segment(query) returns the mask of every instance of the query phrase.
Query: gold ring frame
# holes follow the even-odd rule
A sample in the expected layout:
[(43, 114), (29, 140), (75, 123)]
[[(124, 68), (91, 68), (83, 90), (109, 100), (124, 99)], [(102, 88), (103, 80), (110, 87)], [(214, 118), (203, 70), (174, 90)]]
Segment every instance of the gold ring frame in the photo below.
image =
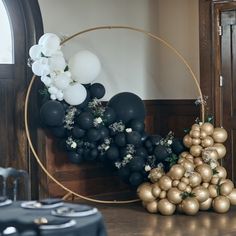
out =
[[(37, 77), (34, 75), (28, 87), (25, 100), (24, 119), (26, 134), (30, 149), (32, 152), (37, 162), (43, 171), (50, 179), (67, 192), (64, 198), (65, 198), (71, 195), (87, 201), (98, 203), (111, 204), (125, 204), (140, 201), (139, 199), (134, 199), (121, 201), (115, 200), (106, 201), (100, 200), (93, 198), (87, 197), (77, 193), (68, 188), (53, 177), (47, 170), (41, 161), (32, 143), (29, 130), (28, 121), (28, 106), (30, 93), (34, 82)], [(200, 96), (201, 104), (200, 102), (201, 108), (201, 119), (204, 123), (205, 118), (205, 114), (203, 101), (203, 97), (198, 80), (197, 79), (190, 66), (184, 58), (176, 49), (163, 39), (151, 33), (141, 29), (127, 26), (99, 26), (83, 30), (72, 35), (61, 42), (61, 45), (78, 36), (92, 31), (102, 30), (121, 29), (133, 31), (143, 34), (150, 38), (160, 42), (162, 44), (169, 49), (175, 54), (176, 54), (178, 58), (186, 67), (190, 73), (191, 77), (194, 81)]]

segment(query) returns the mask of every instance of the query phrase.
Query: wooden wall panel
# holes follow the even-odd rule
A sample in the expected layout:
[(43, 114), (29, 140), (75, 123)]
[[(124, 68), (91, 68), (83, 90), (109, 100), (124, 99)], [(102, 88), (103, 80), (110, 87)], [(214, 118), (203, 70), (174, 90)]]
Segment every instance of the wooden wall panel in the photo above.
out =
[[(125, 193), (130, 195), (129, 187), (120, 181), (113, 171), (103, 167), (100, 163), (87, 163), (79, 165), (75, 165), (68, 162), (66, 156), (57, 149), (56, 142), (50, 136), (46, 136), (46, 150), (45, 165), (48, 171), (58, 180), (74, 191), (88, 196), (97, 195), (105, 196), (110, 194), (115, 195), (120, 192)], [(195, 119), (199, 116), (198, 107), (194, 104), (194, 100), (150, 100), (145, 101), (146, 109), (146, 130), (148, 134), (158, 134), (165, 135), (171, 130), (175, 132), (177, 137), (183, 137), (184, 134), (183, 129), (188, 128), (192, 125)], [(44, 176), (44, 181), (41, 181), (41, 188), (40, 197), (51, 196), (62, 196), (67, 193), (49, 179)]]

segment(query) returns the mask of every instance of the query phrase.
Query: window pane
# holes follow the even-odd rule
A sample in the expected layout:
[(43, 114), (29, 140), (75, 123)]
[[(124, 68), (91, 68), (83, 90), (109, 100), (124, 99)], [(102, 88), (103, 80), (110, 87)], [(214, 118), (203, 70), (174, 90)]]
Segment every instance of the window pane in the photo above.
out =
[(3, 0), (0, 0), (0, 64), (12, 64), (13, 62), (13, 41), (11, 33), (11, 28), (9, 19), (7, 13), (6, 9), (2, 1)]

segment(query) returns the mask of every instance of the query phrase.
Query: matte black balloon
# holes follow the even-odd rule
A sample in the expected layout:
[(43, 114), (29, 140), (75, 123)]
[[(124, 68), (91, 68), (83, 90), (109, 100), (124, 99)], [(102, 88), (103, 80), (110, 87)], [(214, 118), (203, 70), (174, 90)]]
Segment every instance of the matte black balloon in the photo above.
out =
[(65, 110), (63, 106), (60, 102), (51, 100), (43, 104), (43, 105), (40, 110), (40, 116), (43, 123), (49, 126), (61, 126), (63, 123), (64, 118), (65, 114)]
[(92, 128), (88, 130), (87, 133), (87, 137), (90, 142), (95, 142), (99, 140), (101, 136), (100, 135), (99, 129), (98, 131), (96, 128)]
[(133, 128), (131, 129), (140, 133), (142, 133), (144, 131), (145, 127), (145, 125), (143, 121), (139, 120), (131, 120), (130, 124), (130, 128)]
[(178, 155), (184, 151), (186, 150), (186, 148), (183, 143), (182, 139), (180, 139), (174, 138), (172, 143), (171, 147), (174, 153)]
[(75, 126), (72, 130), (72, 134), (74, 138), (78, 138), (78, 139), (83, 137), (85, 134), (85, 130), (82, 129), (77, 126)]
[(78, 123), (81, 129), (90, 129), (93, 125), (94, 118), (92, 114), (89, 112), (83, 112), (79, 115), (78, 119)]
[(112, 97), (108, 103), (108, 106), (114, 109), (115, 112), (117, 117), (116, 118), (117, 121), (122, 120), (125, 124), (133, 119), (135, 119), (143, 121), (145, 117), (145, 107), (143, 102), (141, 98), (136, 95), (136, 94), (128, 92), (124, 92), (116, 95)]
[(136, 146), (140, 146), (141, 144), (141, 137), (140, 133), (137, 132), (137, 131), (133, 131), (131, 132), (126, 134), (127, 142), (128, 144), (132, 144)]
[(144, 168), (145, 162), (143, 158), (139, 157), (135, 157), (129, 162), (129, 166), (131, 170), (131, 171), (135, 172), (136, 171), (140, 171)]
[(147, 158), (148, 156), (147, 150), (143, 147), (140, 147), (136, 149), (135, 154), (135, 155), (143, 158)]
[(72, 152), (68, 152), (67, 154), (69, 161), (76, 164), (80, 164), (83, 160), (82, 155), (78, 154), (80, 153)]
[(98, 128), (98, 130), (100, 133), (100, 137), (101, 139), (105, 139), (105, 138), (109, 137), (109, 129), (107, 127), (103, 126), (102, 126)]
[(141, 141), (144, 142), (148, 139), (149, 136), (144, 132), (141, 134)]
[(152, 148), (153, 145), (152, 144), (151, 140), (149, 139), (148, 138), (145, 142), (145, 147), (148, 148)]
[(94, 148), (92, 149), (87, 152), (86, 153), (85, 159), (88, 161), (92, 161), (96, 159), (98, 155), (98, 151), (97, 148)]
[(162, 145), (157, 145), (154, 150), (154, 153), (158, 161), (161, 162), (165, 161), (165, 159), (169, 156), (169, 152), (168, 152), (166, 147)]
[(118, 174), (120, 178), (124, 181), (128, 181), (130, 176), (130, 170), (128, 166), (127, 165), (123, 167), (122, 167), (118, 170)]
[(60, 138), (65, 138), (67, 135), (67, 131), (64, 126), (60, 126), (58, 127), (51, 127), (50, 130), (55, 137)]
[(115, 140), (114, 138), (115, 144), (116, 144), (121, 147), (127, 146), (126, 145), (126, 135), (123, 133), (118, 133), (117, 135), (116, 133)]
[(133, 172), (130, 176), (129, 181), (132, 186), (136, 187), (142, 183), (143, 181), (143, 177), (141, 173), (137, 172)]
[(153, 145), (157, 145), (160, 141), (162, 138), (160, 135), (152, 135), (149, 137)]
[(118, 147), (117, 147), (113, 145), (114, 146), (112, 146), (106, 151), (106, 155), (109, 160), (113, 162), (117, 162), (115, 161), (119, 160), (119, 151)]
[(108, 125), (109, 125), (115, 122), (116, 118), (116, 114), (114, 110), (112, 108), (108, 107), (106, 107), (104, 114), (103, 112), (103, 116), (104, 122)]
[(98, 99), (102, 98), (105, 94), (105, 88), (102, 84), (98, 83), (95, 83), (91, 85), (89, 89), (91, 94), (91, 97), (94, 98), (98, 98)]

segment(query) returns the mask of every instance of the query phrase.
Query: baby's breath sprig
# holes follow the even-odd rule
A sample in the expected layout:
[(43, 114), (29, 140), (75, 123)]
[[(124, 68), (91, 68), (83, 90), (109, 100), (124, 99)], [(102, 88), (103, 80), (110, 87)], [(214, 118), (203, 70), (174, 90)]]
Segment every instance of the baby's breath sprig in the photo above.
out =
[(77, 108), (73, 107), (74, 106), (69, 106), (66, 111), (66, 114), (64, 120), (64, 127), (69, 130), (71, 130), (74, 126), (74, 121), (75, 123), (74, 119), (77, 112), (78, 111)]

